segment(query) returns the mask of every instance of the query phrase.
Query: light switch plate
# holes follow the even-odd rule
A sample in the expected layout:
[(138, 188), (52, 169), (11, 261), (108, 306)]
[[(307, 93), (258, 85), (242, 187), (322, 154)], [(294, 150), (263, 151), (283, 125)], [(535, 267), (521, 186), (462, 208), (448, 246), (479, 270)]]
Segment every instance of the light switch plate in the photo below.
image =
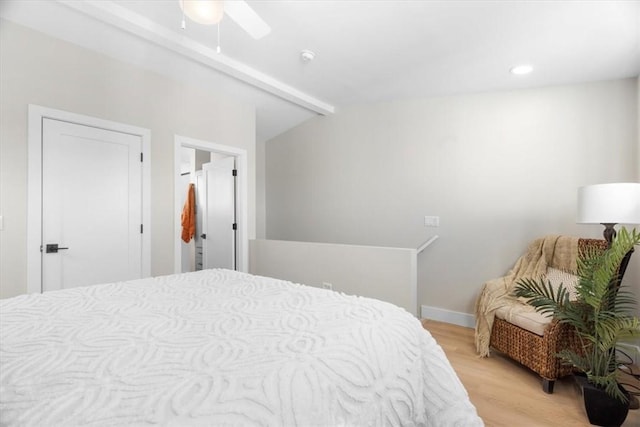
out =
[(424, 219), (424, 226), (427, 227), (439, 227), (439, 217), (437, 216), (425, 216)]

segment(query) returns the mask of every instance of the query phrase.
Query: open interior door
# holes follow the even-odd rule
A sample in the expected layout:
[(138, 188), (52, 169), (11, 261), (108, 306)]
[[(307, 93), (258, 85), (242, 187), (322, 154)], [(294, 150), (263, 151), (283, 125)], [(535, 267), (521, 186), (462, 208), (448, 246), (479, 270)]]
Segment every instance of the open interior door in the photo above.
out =
[(223, 268), (236, 270), (236, 182), (235, 157), (228, 157), (204, 164), (202, 168), (204, 177), (204, 194), (202, 208), (197, 210), (202, 213), (202, 230), (198, 237), (202, 239), (203, 268)]

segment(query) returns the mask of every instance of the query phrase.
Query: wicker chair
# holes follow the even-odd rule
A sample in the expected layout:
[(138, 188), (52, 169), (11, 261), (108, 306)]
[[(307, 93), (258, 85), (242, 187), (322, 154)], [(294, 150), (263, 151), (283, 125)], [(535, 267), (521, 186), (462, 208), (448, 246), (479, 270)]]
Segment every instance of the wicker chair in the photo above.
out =
[[(490, 347), (506, 355), (532, 370), (542, 377), (543, 390), (548, 393), (552, 393), (555, 380), (564, 376), (570, 375), (573, 371), (572, 366), (564, 364), (556, 355), (560, 350), (570, 348), (577, 352), (580, 348), (579, 340), (574, 330), (568, 325), (560, 323), (555, 319), (547, 326), (542, 336), (504, 320), (496, 317), (491, 332)], [(605, 250), (607, 246), (606, 240), (590, 239), (578, 239), (578, 254), (582, 254), (588, 248), (593, 248), (597, 250)]]

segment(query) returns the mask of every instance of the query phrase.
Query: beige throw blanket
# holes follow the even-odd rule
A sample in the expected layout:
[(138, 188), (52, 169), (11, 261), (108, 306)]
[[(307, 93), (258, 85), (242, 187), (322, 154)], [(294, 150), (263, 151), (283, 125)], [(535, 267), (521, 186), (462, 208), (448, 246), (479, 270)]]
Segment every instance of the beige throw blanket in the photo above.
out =
[(476, 349), (480, 356), (489, 357), (489, 343), (496, 310), (506, 304), (513, 303), (515, 298), (511, 294), (517, 281), (524, 278), (539, 278), (545, 273), (548, 265), (566, 271), (576, 272), (577, 267), (576, 262), (578, 251), (578, 237), (550, 235), (533, 241), (529, 246), (525, 255), (519, 258), (514, 266), (506, 276), (486, 282), (476, 303), (476, 318), (475, 339)]

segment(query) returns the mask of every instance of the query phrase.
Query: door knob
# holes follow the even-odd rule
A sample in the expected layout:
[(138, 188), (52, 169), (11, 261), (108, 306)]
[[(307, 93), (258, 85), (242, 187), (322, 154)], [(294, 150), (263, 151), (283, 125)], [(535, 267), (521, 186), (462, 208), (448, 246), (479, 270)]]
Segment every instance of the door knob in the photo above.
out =
[(58, 253), (59, 250), (66, 250), (70, 248), (66, 247), (59, 247), (58, 244), (47, 244), (46, 247), (46, 253)]
[(203, 239), (206, 239), (206, 234), (204, 233), (199, 236)]

